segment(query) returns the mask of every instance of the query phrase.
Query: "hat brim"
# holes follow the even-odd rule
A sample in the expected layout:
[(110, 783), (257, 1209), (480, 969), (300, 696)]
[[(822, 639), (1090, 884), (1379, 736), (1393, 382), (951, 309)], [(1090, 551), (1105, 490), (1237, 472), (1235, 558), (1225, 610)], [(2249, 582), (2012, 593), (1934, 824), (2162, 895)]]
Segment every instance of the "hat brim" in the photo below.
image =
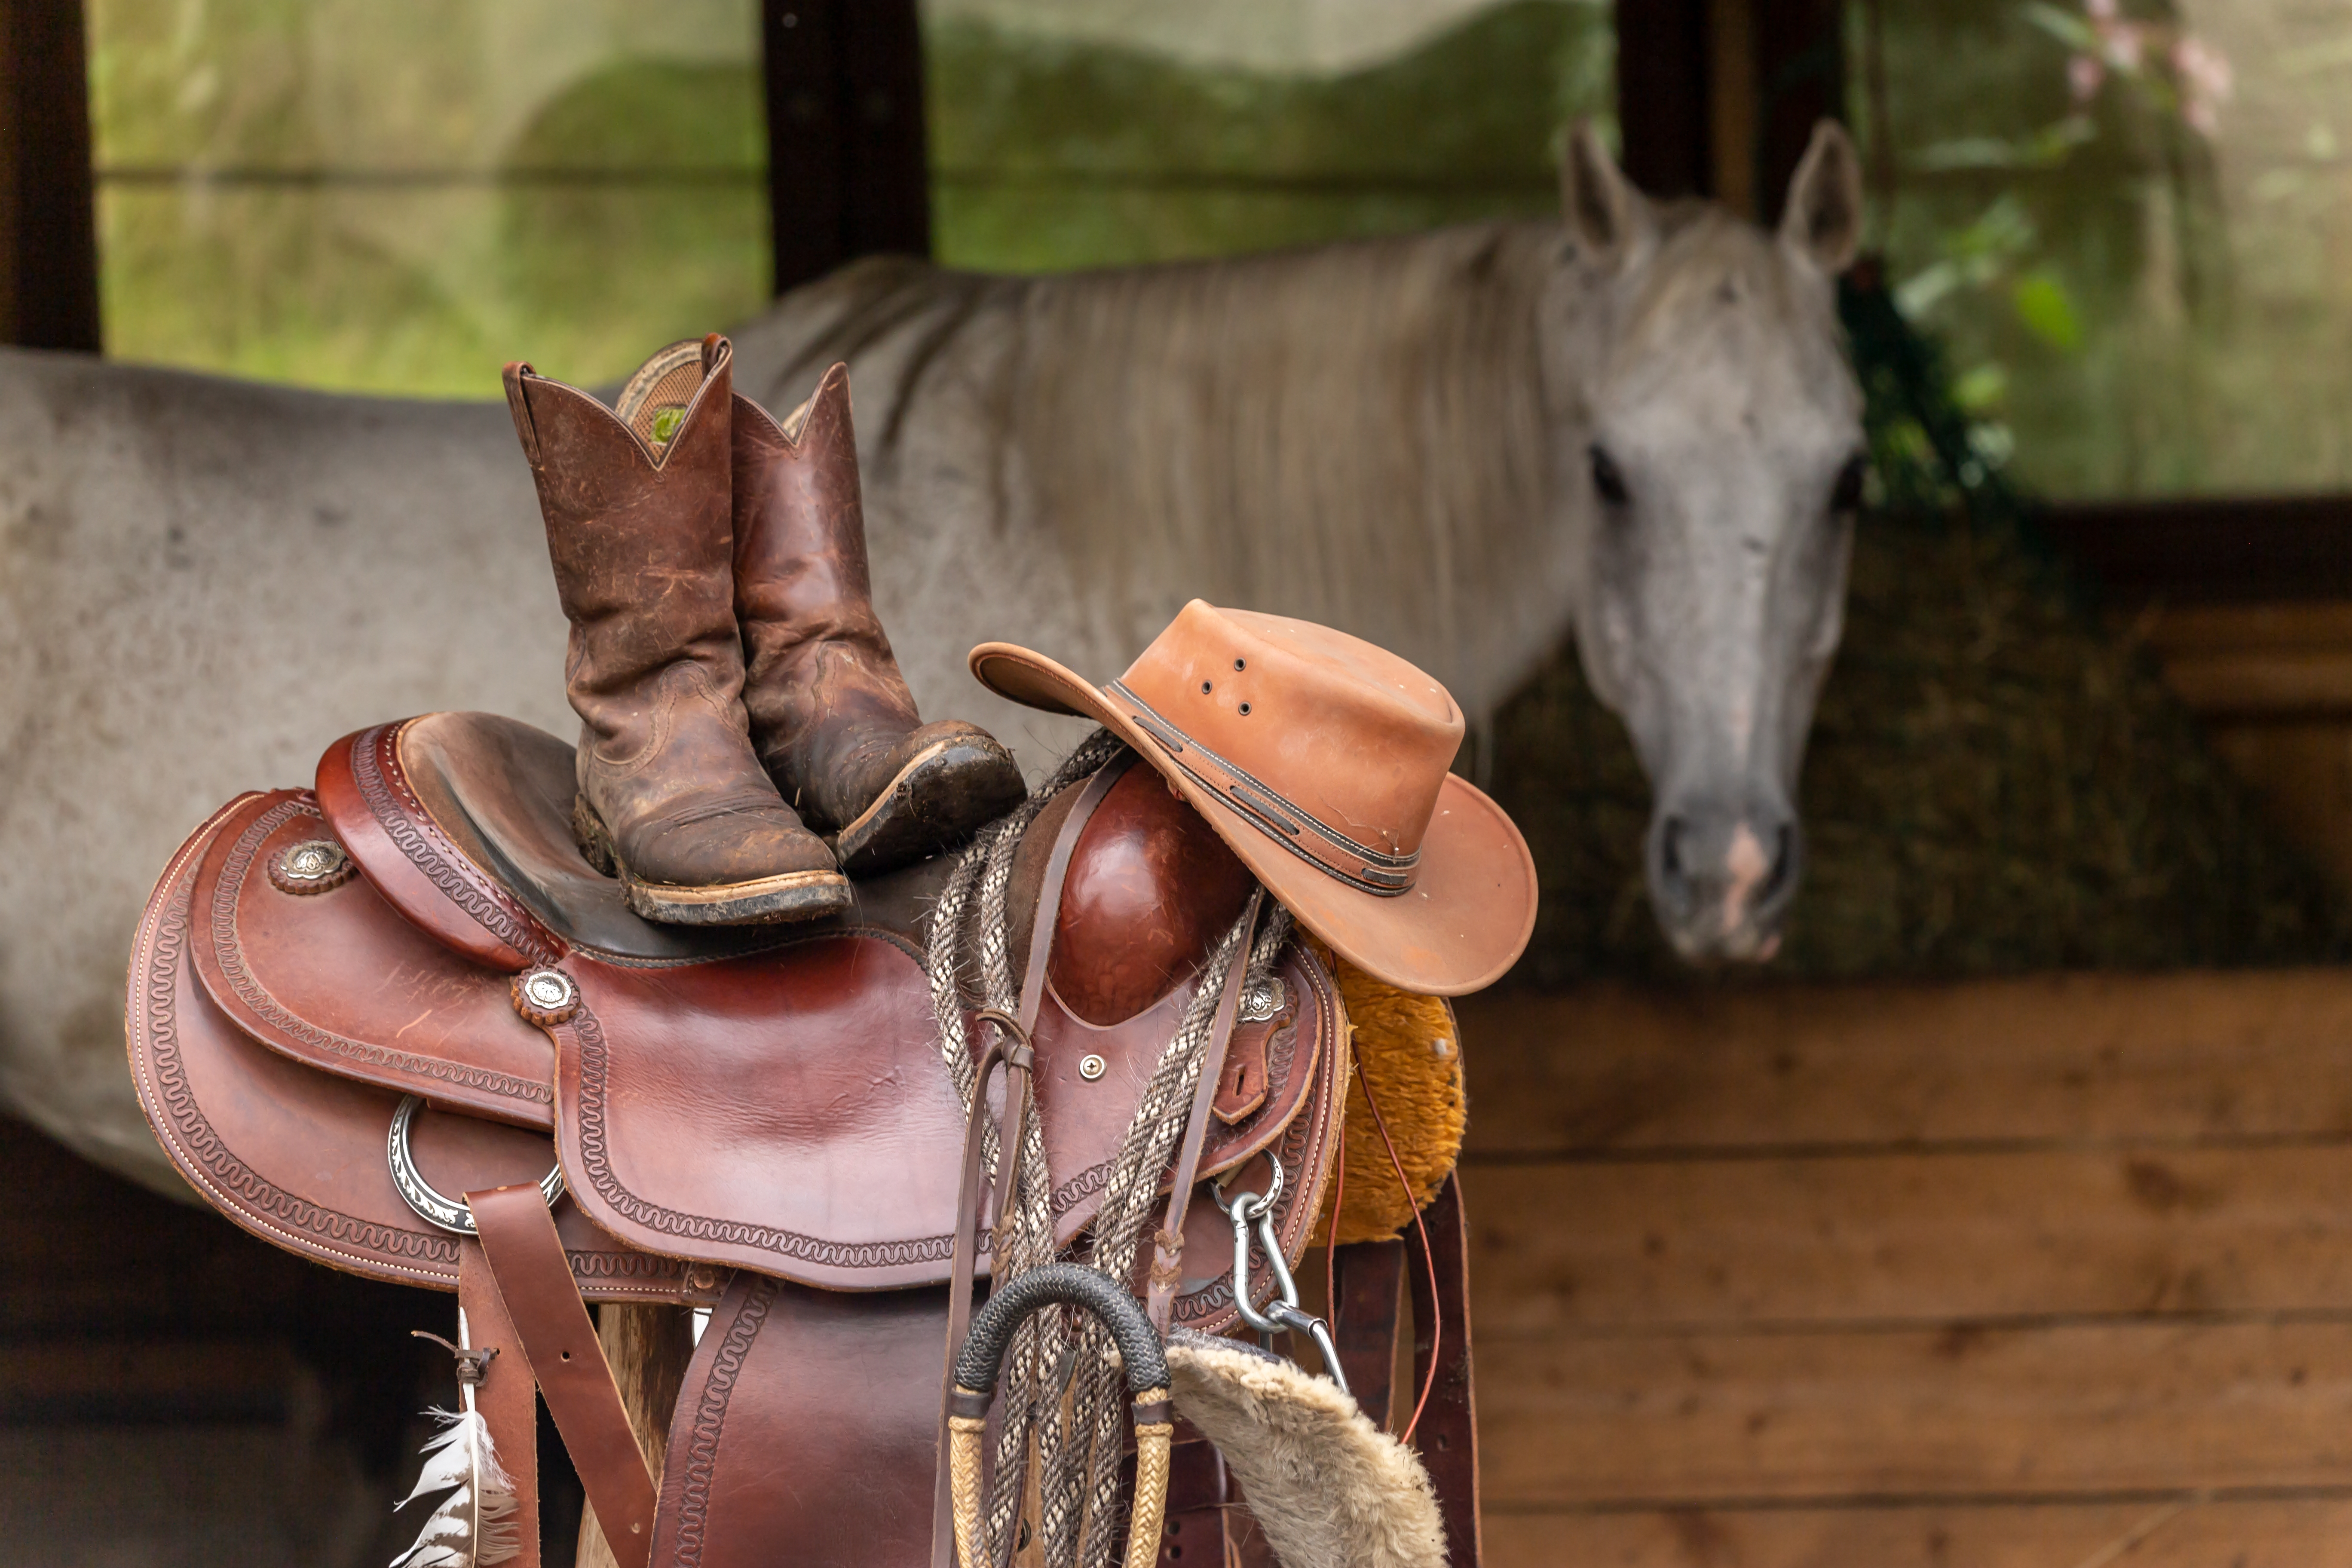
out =
[(996, 695), (1036, 710), (1092, 719), (1118, 735), (1157, 769), (1294, 916), (1353, 966), (1387, 984), (1418, 994), (1450, 996), (1475, 992), (1499, 980), (1523, 952), (1532, 932), (1537, 908), (1537, 878), (1527, 845), (1508, 817), (1486, 794), (1457, 775), (1447, 773), (1422, 842), (1416, 884), (1400, 896), (1381, 896), (1349, 888), (1278, 844), (1172, 762), (1167, 750), (1096, 686), (1049, 658), (1008, 643), (988, 643), (972, 649), (969, 664), (975, 677)]

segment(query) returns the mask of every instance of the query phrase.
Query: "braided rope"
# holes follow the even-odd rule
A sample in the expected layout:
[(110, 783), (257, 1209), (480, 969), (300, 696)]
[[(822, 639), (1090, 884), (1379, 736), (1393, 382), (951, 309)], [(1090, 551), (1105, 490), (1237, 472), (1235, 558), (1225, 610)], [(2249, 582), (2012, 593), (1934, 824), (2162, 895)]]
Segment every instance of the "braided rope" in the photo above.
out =
[[(1019, 995), (1012, 974), (1004, 905), (1021, 839), (1048, 804), (1113, 760), (1123, 742), (1100, 730), (1069, 755), (1049, 778), (1015, 810), (983, 830), (952, 869), (933, 910), (929, 931), (927, 972), (942, 1054), (967, 1110), (977, 1087), (965, 1027), (965, 1007), (1017, 1011)], [(1064, 1313), (1036, 1313), (1018, 1331), (1011, 1351), (1007, 1373), (999, 1383), (1003, 1414), (984, 1534), (989, 1562), (998, 1562), (1017, 1510), (1038, 1394), (1039, 1369), (1059, 1358), (1066, 1333)], [(1033, 1099), (1020, 1131), (1021, 1153), (1013, 1198), (997, 1223), (991, 1245), (992, 1276), (1000, 1283), (1054, 1259), (1051, 1190), (1039, 1113)], [(983, 1165), (992, 1182), (1002, 1154), (993, 1121), (982, 1119)]]

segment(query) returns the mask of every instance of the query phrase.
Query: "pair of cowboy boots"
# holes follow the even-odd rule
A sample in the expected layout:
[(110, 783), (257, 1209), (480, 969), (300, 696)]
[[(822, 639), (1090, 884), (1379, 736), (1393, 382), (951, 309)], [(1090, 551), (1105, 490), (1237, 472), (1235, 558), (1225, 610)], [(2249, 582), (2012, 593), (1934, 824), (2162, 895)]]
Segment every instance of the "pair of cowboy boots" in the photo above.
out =
[(964, 721), (922, 722), (872, 606), (845, 367), (835, 365), (786, 427), (731, 389), (731, 345), (717, 335), (662, 350), (630, 380), (614, 407), (517, 363), (504, 371), (509, 406), (538, 488), (560, 598), (570, 625), (567, 694), (583, 721), (574, 829), (590, 858), (623, 881), (630, 905), (646, 919), (680, 924), (739, 924), (822, 918), (849, 907), (849, 874), (866, 875), (939, 851), (1019, 803), (1024, 788), (1014, 759), (988, 733)]

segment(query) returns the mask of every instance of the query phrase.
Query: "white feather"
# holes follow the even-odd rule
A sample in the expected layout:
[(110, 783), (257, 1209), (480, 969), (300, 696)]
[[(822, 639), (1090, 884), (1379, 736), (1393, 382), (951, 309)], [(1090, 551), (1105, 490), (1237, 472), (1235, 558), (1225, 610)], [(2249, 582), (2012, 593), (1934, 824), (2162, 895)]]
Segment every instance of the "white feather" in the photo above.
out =
[(445, 1427), (422, 1448), (425, 1458), (416, 1485), (398, 1507), (436, 1492), (446, 1492), (410, 1549), (394, 1563), (393, 1568), (484, 1568), (513, 1559), (520, 1552), (515, 1487), (499, 1461), (484, 1418), (476, 1411), (453, 1412), (436, 1409), (429, 1414)]

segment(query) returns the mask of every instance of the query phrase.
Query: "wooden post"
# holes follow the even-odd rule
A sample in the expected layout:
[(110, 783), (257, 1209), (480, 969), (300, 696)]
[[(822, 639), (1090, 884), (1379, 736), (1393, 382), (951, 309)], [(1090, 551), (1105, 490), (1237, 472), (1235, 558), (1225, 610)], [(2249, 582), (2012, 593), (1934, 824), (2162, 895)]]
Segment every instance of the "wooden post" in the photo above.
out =
[(1618, 112), (1622, 139), (1622, 168), (1639, 188), (1663, 198), (1712, 195), (1715, 189), (1711, 153), (1708, 57), (1706, 51), (1707, 0), (1617, 0), (1616, 10)]
[(775, 288), (778, 292), (819, 277), (857, 256), (883, 252), (929, 254), (929, 201), (920, 42), (915, 0), (761, 0)]
[(0, 340), (18, 346), (99, 352), (100, 345), (85, 41), (80, 0), (0, 0)]
[(1642, 189), (1655, 196), (1707, 195), (1758, 221), (1776, 222), (1787, 186), (1819, 118), (1843, 118), (1843, 11), (1838, 0), (1617, 0), (1619, 109), (1625, 171)]
[[(668, 1427), (693, 1349), (689, 1309), (672, 1305), (604, 1302), (596, 1309), (598, 1338), (658, 1492), (664, 1466)], [(575, 1568), (618, 1568), (591, 1507), (583, 1512), (580, 1531)]]

